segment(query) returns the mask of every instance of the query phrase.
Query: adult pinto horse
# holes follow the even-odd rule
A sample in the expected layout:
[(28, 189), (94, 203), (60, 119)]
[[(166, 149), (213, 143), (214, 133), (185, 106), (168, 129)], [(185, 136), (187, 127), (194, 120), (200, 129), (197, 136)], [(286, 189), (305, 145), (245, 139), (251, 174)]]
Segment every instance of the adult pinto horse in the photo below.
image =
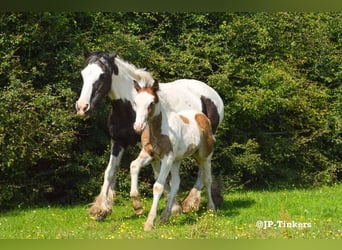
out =
[[(146, 86), (153, 86), (154, 80), (150, 73), (131, 64), (117, 57), (117, 53), (109, 53), (98, 51), (90, 53), (85, 50), (84, 54), (86, 66), (81, 73), (83, 80), (83, 85), (80, 96), (75, 105), (78, 115), (85, 115), (91, 112), (104, 97), (108, 95), (112, 103), (112, 107), (109, 116), (109, 133), (111, 137), (111, 153), (108, 165), (105, 171), (104, 180), (100, 193), (96, 198), (92, 206), (89, 210), (89, 214), (97, 220), (102, 220), (112, 212), (113, 198), (113, 192), (115, 184), (115, 176), (121, 160), (124, 150), (129, 146), (133, 146), (140, 142), (140, 136), (134, 131), (133, 126), (136, 114), (133, 105), (134, 99), (137, 93), (133, 85), (133, 80), (138, 81)], [(211, 123), (213, 134), (223, 119), (224, 108), (222, 100), (215, 90), (204, 83), (196, 80), (183, 79), (168, 83), (161, 83), (159, 86), (166, 94), (165, 100), (174, 111), (177, 112), (187, 109), (197, 110), (203, 112), (209, 119)], [(187, 197), (182, 203), (183, 212), (187, 212), (199, 209), (200, 194), (203, 184), (201, 176), (201, 171), (199, 171), (197, 181)], [(137, 214), (142, 212), (141, 207), (138, 201), (138, 204), (133, 204)], [(153, 166), (155, 173), (158, 172), (159, 164)], [(132, 197), (137, 194), (131, 194)]]

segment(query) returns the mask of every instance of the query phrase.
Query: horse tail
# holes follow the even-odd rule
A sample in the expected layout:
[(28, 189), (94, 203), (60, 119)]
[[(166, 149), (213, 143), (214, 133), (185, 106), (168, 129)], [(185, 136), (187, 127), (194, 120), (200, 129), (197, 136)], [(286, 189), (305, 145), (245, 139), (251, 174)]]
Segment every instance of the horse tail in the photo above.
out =
[(222, 206), (224, 201), (222, 193), (223, 187), (224, 185), (222, 175), (217, 175), (219, 176), (212, 176), (212, 184), (211, 188), (212, 198), (216, 208), (218, 208)]
[(219, 114), (222, 112), (219, 112), (218, 108), (212, 100), (204, 96), (201, 96), (202, 111), (209, 119), (211, 123), (213, 135), (216, 131), (222, 119), (223, 114)]

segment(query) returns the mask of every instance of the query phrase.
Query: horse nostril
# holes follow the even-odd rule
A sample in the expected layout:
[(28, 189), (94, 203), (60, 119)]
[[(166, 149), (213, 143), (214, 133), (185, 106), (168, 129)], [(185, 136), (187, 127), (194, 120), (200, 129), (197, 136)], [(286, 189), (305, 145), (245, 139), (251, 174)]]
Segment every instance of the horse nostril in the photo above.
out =
[(75, 105), (75, 106), (77, 113), (78, 114), (83, 115), (88, 111), (90, 110), (90, 104), (87, 102), (77, 101)]
[(84, 112), (87, 112), (90, 108), (90, 104), (87, 103), (84, 108), (84, 110), (83, 108)]
[(78, 102), (76, 102), (75, 105), (76, 111), (79, 111)]

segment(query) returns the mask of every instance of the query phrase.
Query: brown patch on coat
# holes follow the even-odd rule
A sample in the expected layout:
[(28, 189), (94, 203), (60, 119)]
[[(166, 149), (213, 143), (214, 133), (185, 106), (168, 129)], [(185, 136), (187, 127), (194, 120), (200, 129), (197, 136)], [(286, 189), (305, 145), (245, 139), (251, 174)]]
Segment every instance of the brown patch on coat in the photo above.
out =
[(201, 152), (205, 158), (206, 157), (208, 156), (213, 152), (214, 146), (214, 139), (213, 137), (211, 125), (209, 119), (202, 113), (198, 113), (195, 115), (195, 119), (200, 130), (201, 134), (201, 140), (202, 138), (204, 144), (203, 147), (203, 151), (201, 151)]
[(152, 86), (148, 86), (140, 87), (138, 82), (136, 81), (134, 81), (134, 86), (136, 90), (138, 93), (145, 92), (146, 92), (154, 96), (154, 103), (158, 103), (159, 102), (159, 98), (158, 97), (157, 92), (159, 89), (159, 84), (157, 80), (155, 80)]
[(162, 114), (160, 114), (152, 119), (143, 132), (141, 136), (141, 140), (143, 148), (149, 155), (159, 158), (161, 158), (165, 155), (172, 151), (172, 145), (170, 140), (168, 136), (161, 134), (161, 128)]
[(151, 140), (150, 131), (148, 125), (147, 126), (141, 135), (141, 141), (144, 151), (151, 156), (153, 156), (154, 152), (152, 142), (151, 144)]
[(184, 115), (179, 115), (179, 116), (181, 119), (185, 124), (189, 124), (189, 119), (183, 116)]

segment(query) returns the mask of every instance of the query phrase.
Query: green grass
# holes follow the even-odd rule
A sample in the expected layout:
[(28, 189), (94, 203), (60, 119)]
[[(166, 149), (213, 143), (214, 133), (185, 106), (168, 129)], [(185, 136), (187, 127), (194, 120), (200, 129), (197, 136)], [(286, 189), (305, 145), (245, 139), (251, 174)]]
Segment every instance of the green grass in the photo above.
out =
[[(144, 200), (145, 210), (144, 214), (139, 216), (133, 214), (130, 201), (119, 197), (115, 202), (113, 213), (104, 222), (96, 222), (87, 216), (87, 206), (59, 207), (49, 207), (30, 209), (20, 209), (0, 214), (0, 239), (7, 239), (149, 239), (198, 239), (202, 238), (209, 239), (241, 239), (246, 238), (259, 239), (282, 238), (331, 239), (342, 239), (342, 185), (305, 190), (261, 191), (243, 191), (228, 193), (224, 196), (225, 202), (222, 208), (214, 215), (208, 212), (203, 208), (197, 213), (184, 214), (170, 219), (170, 223), (163, 225), (157, 224), (152, 232), (144, 232), (143, 227), (151, 201), (151, 199)], [(274, 222), (274, 226), (266, 229), (261, 229), (256, 226), (258, 220)], [(282, 227), (277, 226), (277, 221), (298, 223), (296, 228)], [(300, 227), (300, 225), (309, 225), (312, 227)], [(161, 201), (160, 208), (165, 205)]]

